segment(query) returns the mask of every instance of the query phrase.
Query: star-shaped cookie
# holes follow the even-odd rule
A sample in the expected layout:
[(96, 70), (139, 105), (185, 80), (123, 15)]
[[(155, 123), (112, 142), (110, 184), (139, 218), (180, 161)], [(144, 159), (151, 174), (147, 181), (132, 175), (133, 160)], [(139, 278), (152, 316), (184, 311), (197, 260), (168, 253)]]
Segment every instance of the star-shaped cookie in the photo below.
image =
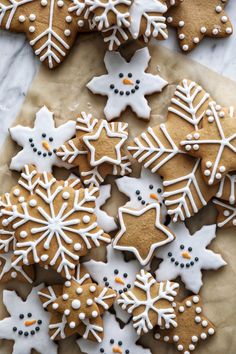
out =
[(224, 9), (227, 2), (227, 0), (188, 0), (184, 0), (177, 6), (171, 7), (167, 14), (167, 21), (169, 24), (177, 29), (177, 34), (179, 41), (180, 48), (185, 52), (189, 52), (197, 46), (205, 36), (216, 38), (223, 38), (233, 34), (233, 27)]
[(25, 32), (30, 44), (33, 48), (35, 53), (43, 63), (51, 69), (56, 67), (65, 59), (76, 39), (77, 33), (83, 31), (84, 27), (87, 29), (86, 21), (84, 21), (83, 13), (85, 9), (85, 2), (80, 0), (42, 0), (38, 1), (28, 0), (13, 1), (9, 0), (0, 0), (0, 27), (14, 32)]
[(230, 171), (236, 170), (236, 117), (234, 117), (231, 109), (223, 109), (214, 102), (209, 102), (209, 108), (206, 112), (201, 129), (187, 135), (186, 140), (181, 141), (181, 144), (187, 153), (195, 157), (201, 158), (201, 169), (206, 182), (210, 185), (216, 184)]
[(179, 353), (185, 354), (189, 354), (194, 351), (198, 342), (202, 340), (206, 340), (210, 336), (214, 335), (215, 331), (215, 327), (203, 314), (202, 304), (199, 296), (192, 296), (179, 303), (175, 304), (176, 316), (177, 316), (176, 320), (179, 325), (168, 330), (164, 330), (158, 329), (154, 337), (157, 340), (163, 341), (167, 343), (171, 343), (175, 345)]
[(114, 248), (119, 250), (133, 252), (143, 267), (147, 265), (150, 261), (156, 248), (164, 245), (174, 240), (175, 237), (171, 230), (162, 224), (160, 219), (161, 215), (160, 205), (157, 203), (153, 203), (140, 210), (136, 210), (123, 207), (119, 208), (119, 219), (121, 227), (120, 231), (116, 236), (113, 243)]

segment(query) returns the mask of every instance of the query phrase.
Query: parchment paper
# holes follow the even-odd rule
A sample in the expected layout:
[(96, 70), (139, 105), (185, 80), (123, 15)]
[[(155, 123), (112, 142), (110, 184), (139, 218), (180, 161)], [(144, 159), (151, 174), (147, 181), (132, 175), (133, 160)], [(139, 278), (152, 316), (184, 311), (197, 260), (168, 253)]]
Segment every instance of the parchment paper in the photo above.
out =
[[(106, 101), (105, 97), (92, 95), (86, 88), (86, 83), (94, 76), (106, 73), (103, 61), (105, 50), (102, 40), (97, 34), (92, 36), (84, 36), (63, 65), (54, 71), (48, 71), (45, 67), (41, 68), (30, 89), (22, 108), (14, 124), (19, 124), (33, 126), (36, 111), (44, 104), (55, 113), (56, 121), (58, 125), (69, 119), (75, 119), (78, 113), (82, 110), (90, 112), (98, 118), (103, 118), (103, 110)], [(236, 326), (235, 322), (236, 314), (236, 283), (235, 279), (236, 271), (236, 234), (234, 229), (217, 231), (217, 238), (209, 247), (222, 255), (229, 265), (217, 271), (208, 271), (204, 273), (204, 285), (200, 293), (204, 302), (205, 314), (217, 325), (217, 334), (197, 347), (196, 354), (236, 354)], [(227, 79), (196, 63), (189, 60), (184, 56), (170, 51), (160, 46), (150, 45), (150, 51), (152, 57), (148, 71), (154, 74), (159, 74), (169, 82), (169, 86), (161, 93), (149, 97), (149, 102), (152, 108), (151, 122), (138, 119), (129, 109), (123, 114), (121, 120), (129, 122), (130, 138), (135, 136), (149, 125), (153, 126), (165, 121), (168, 107), (176, 85), (181, 79), (186, 78), (193, 80), (202, 85), (222, 107), (234, 105), (236, 96), (236, 83)], [(0, 193), (6, 192), (17, 180), (19, 174), (9, 171), (8, 166), (12, 157), (20, 149), (8, 137), (0, 154)], [(215, 214), (213, 206), (209, 205), (187, 223), (192, 233), (205, 224), (215, 222)], [(140, 342), (151, 349), (153, 354), (172, 354), (177, 353), (174, 347), (154, 341), (150, 334), (143, 337)], [(75, 342), (76, 336), (60, 342), (59, 354), (77, 354), (81, 353)], [(126, 200), (113, 185), (112, 200), (108, 201), (109, 212), (116, 216), (117, 207), (123, 204)], [(50, 281), (54, 283), (58, 282), (58, 276), (39, 270), (36, 284)], [(31, 287), (12, 282), (0, 288), (16, 289), (20, 295), (26, 296)], [(6, 341), (1, 341), (0, 348), (0, 354), (12, 354), (12, 344)], [(138, 47), (128, 46), (122, 53), (129, 59), (133, 52)], [(139, 167), (135, 163), (133, 176), (138, 176)], [(6, 313), (5, 308), (1, 305), (1, 319)], [(101, 257), (104, 252), (100, 252), (99, 256), (95, 251), (93, 255)], [(178, 297), (183, 298), (183, 291)], [(112, 178), (107, 178), (110, 183)], [(64, 176), (69, 174), (65, 171)], [(54, 172), (58, 175), (58, 171)]]

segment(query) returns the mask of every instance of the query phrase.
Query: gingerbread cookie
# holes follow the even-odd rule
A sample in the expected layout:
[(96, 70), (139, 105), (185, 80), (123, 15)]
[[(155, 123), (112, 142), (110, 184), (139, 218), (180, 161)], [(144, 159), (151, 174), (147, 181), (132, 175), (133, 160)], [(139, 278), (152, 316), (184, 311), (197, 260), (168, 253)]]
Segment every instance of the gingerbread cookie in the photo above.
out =
[(177, 87), (168, 110), (167, 122), (154, 127), (149, 127), (147, 131), (142, 133), (131, 142), (129, 149), (134, 158), (138, 160), (144, 167), (150, 169), (152, 173), (156, 173), (163, 177), (164, 192), (163, 197), (169, 214), (172, 218), (174, 222), (188, 218), (199, 211), (215, 194), (217, 190), (216, 186), (211, 187), (207, 186), (201, 172), (200, 159), (195, 159), (187, 155), (185, 151), (180, 144), (184, 137), (195, 129), (196, 134), (201, 127), (204, 114), (208, 107), (210, 100), (209, 94), (200, 86), (194, 82), (184, 79)]
[(108, 121), (119, 117), (124, 110), (129, 106), (136, 113), (138, 117), (145, 119), (149, 119), (151, 110), (145, 97), (146, 95), (150, 95), (156, 92), (161, 92), (162, 90), (168, 83), (159, 76), (148, 73), (145, 72), (148, 66), (150, 60), (150, 56), (148, 48), (142, 48), (144, 49), (137, 50), (130, 61), (128, 62), (117, 52), (107, 52), (104, 59), (105, 64), (108, 74), (93, 78), (86, 86), (95, 94), (100, 94), (108, 97), (107, 103), (104, 112)]
[(3, 290), (3, 302), (10, 316), (0, 321), (0, 338), (14, 341), (13, 353), (15, 354), (30, 353), (33, 348), (40, 354), (46, 353), (57, 354), (57, 345), (50, 339), (48, 334), (49, 324), (49, 314), (44, 311), (39, 300), (37, 293), (42, 287), (42, 284), (32, 289), (32, 290), (24, 302), (14, 291)]
[(229, 202), (232, 205), (236, 203), (236, 175), (233, 171), (232, 173), (226, 174), (222, 179), (220, 182), (218, 192), (217, 190), (216, 196), (217, 198), (222, 199)]
[(119, 220), (121, 227), (113, 242), (113, 247), (118, 250), (127, 251), (134, 253), (141, 265), (146, 266), (151, 260), (154, 252), (157, 248), (166, 244), (174, 240), (175, 236), (170, 229), (163, 225), (160, 219), (161, 217), (160, 205), (157, 203), (153, 203), (140, 210), (136, 210), (124, 207), (119, 208)]
[(162, 260), (162, 261), (159, 267), (155, 272), (157, 281), (172, 280), (180, 276), (186, 288), (194, 293), (198, 293), (203, 284), (202, 279), (202, 269), (211, 270), (216, 270), (227, 264), (223, 259), (220, 254), (217, 254), (206, 248), (216, 237), (216, 225), (212, 225), (204, 226), (192, 236), (184, 224), (185, 223), (175, 223), (172, 228), (176, 236), (175, 240), (171, 243), (162, 247), (156, 252), (156, 256)]
[(24, 32), (29, 40), (29, 44), (33, 47), (35, 53), (43, 63), (51, 69), (56, 67), (65, 59), (76, 39), (77, 33), (88, 29), (83, 17), (85, 9), (85, 1), (77, 0), (72, 1), (68, 0), (45, 0), (37, 1), (27, 0), (14, 2), (7, 0), (1, 0), (0, 5), (0, 28), (16, 32)]
[(21, 171), (24, 166), (28, 164), (33, 164), (37, 167), (38, 171), (45, 172), (51, 172), (53, 165), (61, 167), (69, 167), (59, 159), (56, 154), (57, 149), (67, 140), (74, 136), (76, 121), (69, 121), (56, 128), (52, 113), (45, 106), (36, 113), (36, 118), (34, 128), (25, 127), (20, 125), (10, 128), (11, 138), (24, 148), (17, 155), (12, 158), (10, 168), (14, 170)]
[(172, 326), (176, 327), (177, 325), (175, 318), (175, 312), (172, 306), (172, 302), (173, 302), (178, 290), (179, 284), (176, 283), (166, 282), (157, 283), (150, 273), (146, 272), (145, 270), (141, 270), (140, 272), (136, 277), (133, 288), (127, 292), (121, 294), (117, 301), (120, 306), (130, 314), (132, 314), (133, 325), (139, 335), (146, 333), (153, 329), (153, 327), (157, 325), (160, 327), (169, 329)]
[(98, 194), (98, 188), (94, 187), (76, 190), (68, 186), (64, 187), (62, 182), (57, 182), (53, 176), (44, 172), (41, 176), (34, 194), (27, 199), (24, 203), (3, 209), (1, 212), (4, 217), (2, 224), (6, 230), (15, 231), (15, 236), (17, 240), (16, 247), (14, 253), (16, 258), (12, 265), (25, 265), (37, 263), (43, 266), (51, 266), (64, 277), (70, 279), (75, 270), (75, 265), (78, 263), (80, 256), (85, 255), (91, 248), (96, 247), (110, 243), (110, 237), (98, 226), (94, 212), (96, 197)]
[(192, 296), (179, 303), (175, 304), (177, 326), (168, 330), (158, 330), (154, 337), (157, 340), (163, 341), (167, 343), (171, 343), (175, 345), (178, 352), (184, 354), (189, 354), (194, 351), (199, 341), (205, 340), (210, 336), (215, 335), (215, 327), (203, 314), (202, 304), (199, 296)]
[(236, 119), (233, 115), (233, 110), (230, 108), (229, 110), (225, 109), (213, 102), (209, 102), (209, 108), (206, 112), (206, 116), (203, 120), (202, 128), (197, 133), (193, 132), (187, 135), (185, 140), (181, 141), (181, 145), (185, 148), (185, 151), (195, 157), (201, 158), (201, 170), (208, 185), (216, 184), (230, 171), (236, 170)]
[(120, 326), (114, 315), (113, 315), (108, 312), (104, 314), (104, 337), (102, 343), (98, 344), (97, 343), (89, 342), (83, 339), (78, 339), (77, 343), (79, 347), (83, 352), (88, 354), (109, 353), (116, 353), (120, 354), (122, 353), (127, 354), (132, 353), (147, 354), (151, 354), (150, 349), (145, 349), (136, 343), (138, 339), (138, 336), (133, 327), (131, 323), (122, 328)]
[(180, 48), (185, 52), (189, 52), (195, 48), (201, 41), (204, 37), (221, 38), (227, 37), (233, 33), (233, 27), (224, 9), (224, 8), (228, 0), (208, 0), (207, 2), (203, 0), (184, 0), (177, 6), (172, 7), (167, 14), (167, 22), (169, 24), (177, 29), (177, 34), (179, 41)]
[[(122, 252), (113, 249), (112, 245), (107, 246), (107, 253), (106, 262), (91, 260), (84, 263), (84, 265), (91, 275), (92, 278), (98, 283), (111, 288), (119, 294), (126, 292), (130, 289), (135, 280), (136, 275), (139, 271), (141, 266), (136, 260), (132, 260), (128, 262), (125, 261)], [(119, 306), (115, 302), (114, 307), (116, 313), (116, 317), (123, 321), (123, 322), (127, 323), (130, 317), (127, 313), (121, 310)]]
[(222, 201), (214, 199), (213, 201), (215, 205), (218, 212), (217, 222), (217, 226), (220, 228), (224, 228), (235, 227), (236, 225), (236, 204), (232, 205)]

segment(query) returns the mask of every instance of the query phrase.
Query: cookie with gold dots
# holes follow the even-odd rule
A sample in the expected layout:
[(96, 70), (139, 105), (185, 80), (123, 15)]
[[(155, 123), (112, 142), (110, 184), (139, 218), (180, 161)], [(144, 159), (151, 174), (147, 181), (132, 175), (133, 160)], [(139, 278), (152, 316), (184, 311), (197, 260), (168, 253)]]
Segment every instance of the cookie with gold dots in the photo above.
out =
[(177, 6), (171, 7), (167, 13), (167, 23), (176, 28), (180, 47), (185, 52), (189, 52), (195, 48), (201, 41), (204, 37), (221, 38), (227, 37), (233, 33), (233, 28), (229, 18), (224, 10), (227, 0), (207, 0), (209, 1), (201, 0), (184, 0)]

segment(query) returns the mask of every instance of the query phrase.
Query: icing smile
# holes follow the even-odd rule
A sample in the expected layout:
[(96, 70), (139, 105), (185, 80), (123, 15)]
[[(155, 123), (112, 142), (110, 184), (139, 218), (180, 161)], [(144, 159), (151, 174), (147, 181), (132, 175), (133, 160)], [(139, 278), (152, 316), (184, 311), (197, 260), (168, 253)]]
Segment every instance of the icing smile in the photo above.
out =
[(132, 73), (128, 73), (128, 75), (126, 76), (122, 73), (120, 73), (119, 76), (120, 81), (121, 85), (120, 88), (113, 84), (110, 85), (110, 89), (115, 93), (113, 94), (119, 94), (120, 96), (124, 96), (124, 95), (128, 96), (132, 94), (134, 94), (139, 90), (140, 86), (140, 81), (138, 78), (136, 81), (131, 78), (133, 77)]
[(37, 320), (32, 318), (32, 313), (28, 313), (27, 315), (24, 315), (22, 312), (19, 316), (19, 318), (22, 322), (22, 326), (19, 328), (18, 329), (15, 325), (12, 330), (17, 333), (18, 333), (19, 336), (30, 337), (28, 336), (33, 336), (38, 332), (40, 331), (40, 328), (42, 324), (43, 323), (41, 319)]
[(187, 268), (193, 267), (195, 263), (199, 261), (199, 258), (197, 257), (193, 258), (191, 255), (192, 249), (192, 247), (188, 247), (187, 251), (182, 243), (180, 246), (180, 249), (182, 252), (180, 256), (180, 258), (176, 257), (175, 258), (172, 252), (169, 252), (168, 254), (168, 258), (169, 256), (171, 262), (175, 264), (175, 266), (178, 266), (182, 268), (186, 267)]
[(45, 157), (49, 156), (49, 157), (56, 153), (56, 149), (52, 149), (51, 144), (52, 144), (54, 140), (53, 137), (49, 137), (48, 139), (46, 133), (43, 133), (42, 136), (41, 146), (37, 146), (33, 138), (29, 138), (30, 147), (32, 148), (33, 152), (37, 154), (39, 156)]
[[(119, 291), (119, 294), (123, 294), (121, 293), (126, 292), (131, 288), (131, 284), (127, 283), (128, 274), (126, 273), (122, 274), (124, 275), (119, 275), (119, 271), (120, 270), (116, 269), (114, 271), (114, 280), (116, 284), (121, 286), (122, 287)], [(111, 285), (108, 279), (109, 278), (105, 276), (103, 279), (103, 281), (106, 287), (111, 287)]]

